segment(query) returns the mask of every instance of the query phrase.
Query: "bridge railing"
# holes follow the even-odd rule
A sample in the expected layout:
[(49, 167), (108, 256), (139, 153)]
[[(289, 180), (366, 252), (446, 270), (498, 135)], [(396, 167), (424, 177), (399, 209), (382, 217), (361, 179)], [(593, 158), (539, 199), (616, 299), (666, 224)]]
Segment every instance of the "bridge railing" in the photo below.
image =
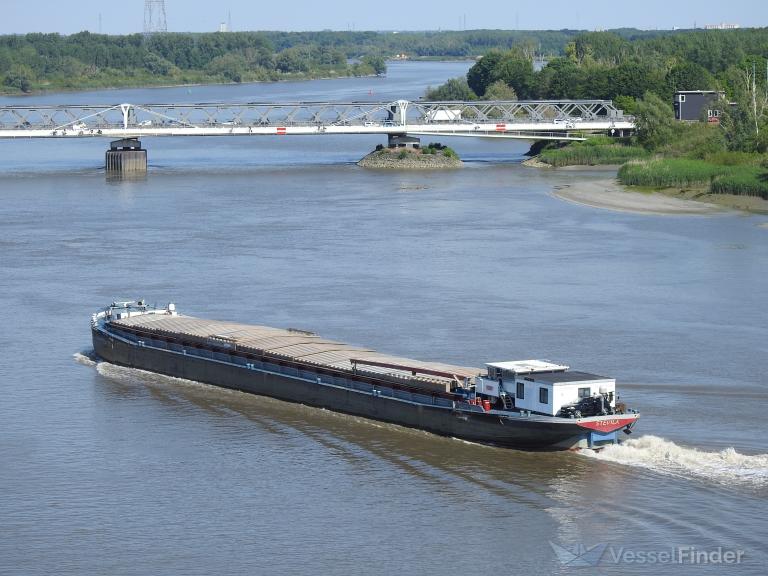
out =
[(391, 102), (339, 102), (251, 103), (238, 104), (216, 103), (162, 104), (120, 104), (112, 106), (73, 105), (65, 106), (0, 106), (0, 130), (33, 130), (74, 131), (83, 130), (194, 127), (202, 128), (236, 126), (270, 127), (289, 126), (366, 126), (389, 127), (430, 124), (559, 123), (632, 121), (631, 117), (626, 116), (608, 100), (431, 102), (398, 100)]

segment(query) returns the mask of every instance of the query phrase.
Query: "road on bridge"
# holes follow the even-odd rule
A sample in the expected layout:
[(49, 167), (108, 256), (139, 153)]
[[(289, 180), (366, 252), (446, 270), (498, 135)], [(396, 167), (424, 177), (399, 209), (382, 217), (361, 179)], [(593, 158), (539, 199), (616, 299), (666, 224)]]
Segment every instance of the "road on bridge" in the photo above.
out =
[(50, 138), (103, 137), (115, 139), (167, 136), (186, 137), (190, 136), (368, 134), (444, 135), (533, 139), (582, 140), (592, 133), (623, 134), (634, 129), (634, 120), (606, 100), (433, 102), (432, 102), (399, 100), (391, 102), (367, 103), (321, 102), (229, 104), (223, 103), (175, 104), (120, 104), (112, 106), (0, 106), (0, 138)]

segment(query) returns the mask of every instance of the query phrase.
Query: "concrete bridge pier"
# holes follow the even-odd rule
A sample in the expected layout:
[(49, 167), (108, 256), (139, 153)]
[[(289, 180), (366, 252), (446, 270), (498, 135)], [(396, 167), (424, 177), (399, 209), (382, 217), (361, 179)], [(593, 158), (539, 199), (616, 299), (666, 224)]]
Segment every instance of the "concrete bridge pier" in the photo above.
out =
[(110, 149), (106, 151), (105, 168), (108, 175), (116, 176), (145, 175), (147, 171), (147, 151), (141, 147), (141, 142), (136, 138), (127, 138), (119, 140), (112, 141), (110, 145)]
[(420, 148), (420, 138), (408, 136), (403, 133), (388, 133), (388, 148)]

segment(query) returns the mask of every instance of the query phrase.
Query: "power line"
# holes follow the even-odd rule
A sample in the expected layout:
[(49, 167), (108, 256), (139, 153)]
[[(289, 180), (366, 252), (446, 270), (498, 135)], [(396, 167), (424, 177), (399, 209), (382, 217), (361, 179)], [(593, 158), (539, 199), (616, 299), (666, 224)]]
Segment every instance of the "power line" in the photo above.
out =
[(165, 0), (145, 0), (144, 11), (144, 34), (147, 35), (157, 33), (163, 33), (167, 31)]

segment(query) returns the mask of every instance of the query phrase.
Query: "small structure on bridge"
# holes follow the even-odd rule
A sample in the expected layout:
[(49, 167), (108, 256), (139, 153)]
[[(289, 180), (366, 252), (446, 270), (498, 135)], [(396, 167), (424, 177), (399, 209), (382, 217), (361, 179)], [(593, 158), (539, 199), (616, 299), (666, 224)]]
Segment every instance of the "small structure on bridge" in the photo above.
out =
[(108, 174), (117, 175), (139, 175), (146, 174), (147, 170), (147, 151), (141, 147), (141, 142), (136, 138), (126, 138), (118, 140), (112, 141), (109, 149), (106, 153), (105, 167)]

